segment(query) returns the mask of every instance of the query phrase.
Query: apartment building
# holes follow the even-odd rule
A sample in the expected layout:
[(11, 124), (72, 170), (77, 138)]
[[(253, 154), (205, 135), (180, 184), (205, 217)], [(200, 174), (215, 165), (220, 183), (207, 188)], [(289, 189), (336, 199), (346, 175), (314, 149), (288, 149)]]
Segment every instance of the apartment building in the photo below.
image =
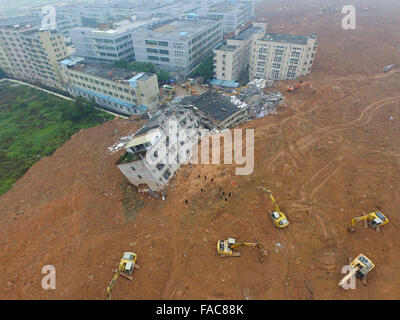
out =
[(171, 107), (159, 111), (149, 119), (145, 126), (138, 131), (130, 142), (125, 145), (126, 153), (120, 158), (116, 164), (121, 171), (133, 185), (136, 185), (140, 191), (158, 191), (164, 188), (179, 168), (181, 163), (187, 162), (191, 155), (191, 149), (194, 144), (198, 142), (201, 124), (199, 120), (194, 113), (185, 108), (179, 108)]
[(69, 54), (63, 36), (55, 31), (40, 30), (41, 18), (29, 16), (8, 18), (0, 22), (0, 67), (7, 73), (16, 78), (32, 82), (39, 82), (48, 86), (57, 88), (61, 88), (63, 84), (63, 79), (58, 65), (58, 61), (66, 58)]
[(255, 34), (265, 34), (266, 27), (266, 23), (262, 23), (254, 22), (253, 24), (237, 33), (235, 36), (229, 39), (221, 46), (214, 50), (214, 78), (225, 81), (238, 81), (243, 74), (247, 73), (249, 65), (251, 42)]
[(224, 34), (228, 34), (233, 32), (239, 27), (247, 23), (255, 18), (255, 6), (253, 1), (223, 1), (209, 6), (203, 7), (198, 9), (197, 12), (200, 16), (209, 19), (214, 19), (222, 21), (223, 31)]
[(143, 114), (155, 108), (158, 104), (158, 97), (159, 91), (157, 78), (157, 74), (142, 73), (138, 73), (117, 68), (110, 68), (104, 65), (86, 63), (84, 58), (75, 58), (62, 59), (59, 64), (65, 81), (65, 89), (69, 91), (73, 96), (81, 96), (88, 99), (92, 99), (99, 105), (105, 109), (127, 116)]
[(135, 56), (137, 61), (148, 62), (155, 64), (159, 68), (184, 74), (190, 73), (217, 46), (222, 42), (222, 25), (220, 21), (201, 19), (175, 19), (162, 22), (157, 25), (139, 29), (133, 33), (133, 43), (135, 51)]
[(250, 80), (257, 78), (273, 80), (289, 80), (310, 74), (318, 46), (317, 35), (312, 33), (310, 36), (287, 35), (275, 34), (266, 34), (264, 35), (256, 35), (252, 43), (250, 59), (250, 69), (249, 74)]
[(142, 27), (154, 25), (160, 19), (152, 17), (140, 19), (133, 16), (132, 18), (123, 20), (106, 25), (102, 27), (90, 28), (81, 27), (70, 30), (70, 34), (75, 48), (75, 55), (77, 56), (84, 57), (89, 62), (108, 64), (123, 59), (133, 61), (135, 56), (132, 33), (137, 29)]

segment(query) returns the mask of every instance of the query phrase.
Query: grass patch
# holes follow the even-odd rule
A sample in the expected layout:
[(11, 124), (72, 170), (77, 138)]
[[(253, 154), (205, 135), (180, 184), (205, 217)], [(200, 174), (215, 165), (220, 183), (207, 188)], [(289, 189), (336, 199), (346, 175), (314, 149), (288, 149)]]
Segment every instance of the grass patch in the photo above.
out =
[(100, 124), (114, 117), (95, 108), (95, 103), (79, 98), (74, 101), (68, 101), (28, 86), (19, 85), (6, 81), (0, 84), (0, 196), (8, 191), (20, 177), (24, 175), (32, 165), (43, 157), (50, 155), (74, 134), (81, 129), (90, 127)]

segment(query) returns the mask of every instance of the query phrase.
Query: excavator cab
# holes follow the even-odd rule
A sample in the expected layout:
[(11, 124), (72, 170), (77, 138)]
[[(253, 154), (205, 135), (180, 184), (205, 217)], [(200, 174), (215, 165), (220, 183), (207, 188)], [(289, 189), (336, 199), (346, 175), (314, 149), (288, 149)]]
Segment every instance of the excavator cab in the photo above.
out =
[(375, 216), (374, 218), (369, 221), (369, 225), (373, 228), (375, 228), (378, 226), (386, 224), (388, 221), (386, 217), (379, 211), (377, 211), (373, 213)]
[(349, 264), (352, 268), (348, 274), (340, 281), (338, 282), (338, 286), (342, 286), (346, 283), (347, 283), (349, 279), (355, 275), (358, 279), (365, 281), (366, 281), (366, 276), (375, 266), (373, 262), (365, 255), (363, 254), (359, 254), (356, 259), (355, 259)]

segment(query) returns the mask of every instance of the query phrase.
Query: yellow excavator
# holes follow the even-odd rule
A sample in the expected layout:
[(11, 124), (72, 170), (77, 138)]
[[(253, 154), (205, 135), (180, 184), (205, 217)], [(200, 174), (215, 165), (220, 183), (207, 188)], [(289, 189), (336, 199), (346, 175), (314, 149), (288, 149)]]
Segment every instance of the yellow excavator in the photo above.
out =
[(111, 292), (119, 276), (123, 276), (125, 278), (129, 280), (133, 280), (133, 270), (135, 269), (139, 269), (139, 265), (136, 264), (137, 258), (137, 254), (130, 252), (125, 252), (122, 257), (119, 264), (118, 268), (113, 278), (110, 282), (107, 288), (107, 299), (111, 299)]
[(349, 279), (355, 275), (358, 279), (365, 280), (366, 275), (375, 267), (374, 263), (365, 255), (363, 254), (359, 254), (356, 259), (352, 262), (351, 261), (350, 265), (352, 268), (350, 272), (340, 281), (339, 280), (338, 286), (343, 286), (343, 284), (347, 283)]
[(388, 223), (388, 220), (386, 216), (380, 211), (375, 211), (373, 212), (363, 216), (354, 218), (352, 219), (349, 228), (348, 226), (348, 231), (353, 232), (355, 232), (355, 226), (356, 222), (360, 221), (364, 221), (367, 220), (370, 227), (374, 228), (372, 229), (378, 229), (376, 228), (384, 225)]
[(236, 239), (232, 238), (229, 238), (225, 240), (219, 240), (217, 243), (217, 253), (221, 255), (221, 257), (239, 257), (241, 253), (237, 252), (238, 248), (243, 246), (248, 247), (256, 247), (259, 249), (260, 253), (260, 259), (262, 262), (267, 255), (267, 251), (264, 249), (263, 245), (257, 242), (236, 242)]
[(275, 199), (272, 194), (272, 192), (268, 189), (264, 187), (260, 186), (259, 189), (267, 193), (275, 207), (275, 211), (271, 212), (270, 210), (270, 216), (273, 222), (276, 227), (281, 228), (288, 226), (289, 222), (285, 215), (281, 210)]
[(229, 95), (234, 96), (234, 95), (236, 96), (240, 95), (241, 90), (248, 88), (248, 86), (242, 86), (244, 87), (240, 87), (232, 91), (233, 92)]

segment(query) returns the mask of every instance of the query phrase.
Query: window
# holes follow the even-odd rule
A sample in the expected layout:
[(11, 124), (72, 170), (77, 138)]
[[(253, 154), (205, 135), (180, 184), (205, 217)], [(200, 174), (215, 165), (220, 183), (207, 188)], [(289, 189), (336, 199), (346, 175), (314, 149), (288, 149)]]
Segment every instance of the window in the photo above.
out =
[(137, 171), (136, 170), (132, 165), (131, 168), (133, 171)]
[(170, 178), (171, 173), (169, 169), (167, 169), (163, 174), (164, 179), (167, 180), (168, 180), (169, 176)]
[(164, 168), (165, 164), (159, 163), (156, 165), (156, 168), (160, 171)]
[(137, 178), (142, 179), (142, 176), (140, 175), (137, 176), (139, 177)]

